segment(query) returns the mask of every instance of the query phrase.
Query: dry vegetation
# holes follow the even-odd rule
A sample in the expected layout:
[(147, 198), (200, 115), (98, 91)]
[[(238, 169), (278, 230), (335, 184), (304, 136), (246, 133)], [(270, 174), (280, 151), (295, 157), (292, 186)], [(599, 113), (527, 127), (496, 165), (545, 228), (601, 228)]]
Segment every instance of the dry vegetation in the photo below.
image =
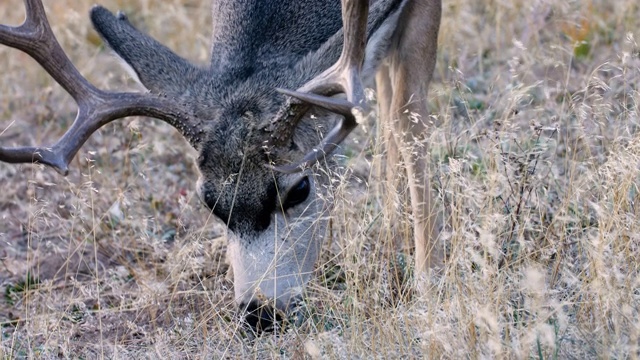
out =
[[(402, 239), (411, 239), (408, 215), (398, 196), (386, 196), (377, 165), (383, 156), (374, 121), (358, 131), (346, 152), (344, 181), (338, 186), (331, 233), (306, 298), (305, 321), (281, 334), (255, 337), (241, 326), (234, 307), (232, 285), (226, 270), (224, 228), (211, 218), (195, 196), (194, 153), (172, 128), (154, 119), (129, 119), (106, 126), (81, 149), (67, 178), (40, 166), (0, 166), (0, 291), (1, 357), (86, 358), (415, 358), (637, 358), (640, 354), (640, 192), (638, 188), (640, 157), (639, 111), (640, 61), (640, 6), (636, 0), (528, 1), (445, 0), (439, 57), (431, 95), (434, 131), (430, 141), (434, 187), (438, 192), (449, 255), (444, 275), (433, 279), (429, 293), (421, 297), (409, 290), (410, 259), (397, 249)], [(58, 137), (73, 120), (75, 108), (70, 98), (26, 55), (0, 46), (0, 139), (2, 145), (39, 144)], [(209, 0), (100, 0), (108, 8), (126, 10), (134, 22), (184, 56), (201, 63), (208, 61)], [(103, 89), (136, 88), (92, 31), (86, 13), (95, 0), (45, 0), (54, 31), (82, 73)], [(0, 23), (18, 24), (23, 17), (21, 0), (3, 0), (0, 4)]]

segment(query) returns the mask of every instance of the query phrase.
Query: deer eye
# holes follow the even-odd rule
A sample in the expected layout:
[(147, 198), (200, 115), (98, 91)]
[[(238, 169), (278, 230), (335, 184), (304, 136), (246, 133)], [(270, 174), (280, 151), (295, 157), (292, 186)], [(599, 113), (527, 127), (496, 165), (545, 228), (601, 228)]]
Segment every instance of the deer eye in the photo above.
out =
[(285, 200), (282, 205), (284, 211), (303, 202), (307, 199), (310, 193), (310, 183), (308, 177), (304, 177), (295, 185), (291, 189), (287, 194)]

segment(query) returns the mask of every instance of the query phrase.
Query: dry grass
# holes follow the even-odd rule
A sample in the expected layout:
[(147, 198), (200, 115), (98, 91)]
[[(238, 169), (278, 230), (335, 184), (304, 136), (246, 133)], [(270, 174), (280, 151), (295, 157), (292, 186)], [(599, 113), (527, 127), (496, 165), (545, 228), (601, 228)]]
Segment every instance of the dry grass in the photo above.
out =
[[(332, 232), (307, 297), (308, 320), (280, 335), (255, 338), (240, 326), (233, 303), (232, 284), (226, 277), (224, 230), (194, 198), (196, 172), (191, 149), (170, 126), (149, 119), (128, 119), (105, 127), (83, 147), (66, 179), (45, 167), (0, 165), (0, 235), (1, 247), (0, 351), (2, 357), (225, 358), (637, 358), (640, 354), (640, 219), (638, 215), (640, 148), (639, 119), (640, 51), (640, 5), (633, 0), (532, 1), (495, 1), (445, 0), (437, 73), (431, 91), (434, 130), (431, 140), (434, 186), (438, 191), (449, 255), (444, 275), (434, 280), (432, 290), (421, 298), (407, 288), (405, 279), (410, 273), (410, 259), (396, 250), (399, 240), (412, 238), (400, 196), (385, 197), (376, 169), (381, 157), (374, 122), (359, 131), (347, 152), (349, 169), (338, 189)], [(59, 136), (74, 118), (72, 99), (25, 55), (0, 46), (0, 137), (3, 145), (44, 143)], [(201, 63), (208, 60), (208, 0), (101, 0), (103, 6), (125, 9), (136, 23), (186, 57)], [(85, 15), (93, 1), (45, 1), (54, 30), (82, 73), (101, 88), (120, 89), (134, 86), (100, 44)], [(17, 24), (22, 20), (21, 0), (2, 0), (0, 22)]]

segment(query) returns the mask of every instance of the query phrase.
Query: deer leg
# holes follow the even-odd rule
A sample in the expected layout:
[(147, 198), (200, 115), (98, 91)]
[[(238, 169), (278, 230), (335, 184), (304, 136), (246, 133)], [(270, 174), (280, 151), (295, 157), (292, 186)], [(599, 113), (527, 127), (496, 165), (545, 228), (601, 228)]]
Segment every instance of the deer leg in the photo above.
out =
[(413, 216), (416, 266), (416, 275), (428, 274), (429, 270), (440, 267), (442, 263), (442, 250), (437, 245), (437, 219), (430, 182), (428, 143), (430, 131), (428, 121), (428, 105), (427, 101), (428, 87), (435, 67), (437, 43), (441, 5), (439, 1), (427, 0), (418, 0), (409, 2), (403, 11), (399, 23), (405, 24), (396, 34), (396, 48), (392, 50), (389, 69), (393, 93), (390, 107), (396, 143), (406, 165)]
[(397, 211), (409, 203), (403, 180), (405, 174), (400, 165), (400, 156), (393, 131), (391, 108), (393, 97), (393, 89), (388, 65), (384, 64), (378, 71), (376, 76), (377, 99), (379, 120), (378, 125), (379, 131), (378, 138), (381, 143), (381, 149), (385, 154), (378, 170), (378, 178), (386, 181), (381, 181), (380, 190), (382, 196), (384, 217), (389, 224), (397, 224), (388, 229), (390, 237), (395, 248), (408, 249), (411, 245), (407, 238), (403, 237), (404, 241), (396, 241), (398, 233), (403, 234), (402, 227), (406, 222), (400, 221), (403, 217), (404, 211)]
[(398, 162), (398, 151), (393, 134), (391, 130), (390, 114), (393, 95), (393, 91), (388, 66), (384, 65), (379, 69), (376, 75), (377, 98), (379, 119), (380, 139), (382, 141), (386, 155), (386, 165), (384, 168), (384, 175), (389, 186), (395, 187), (395, 183), (398, 179), (395, 175), (395, 167)]
[(378, 137), (382, 144), (381, 148), (385, 155), (386, 160), (380, 168), (379, 178), (386, 177), (386, 185), (390, 185), (394, 181), (393, 170), (389, 169), (390, 163), (396, 163), (398, 158), (397, 153), (397, 149), (395, 145), (395, 140), (390, 130), (390, 124), (388, 120), (390, 116), (391, 104), (393, 91), (391, 85), (389, 75), (389, 70), (388, 66), (383, 65), (376, 74), (376, 85), (379, 123), (378, 124), (379, 132)]

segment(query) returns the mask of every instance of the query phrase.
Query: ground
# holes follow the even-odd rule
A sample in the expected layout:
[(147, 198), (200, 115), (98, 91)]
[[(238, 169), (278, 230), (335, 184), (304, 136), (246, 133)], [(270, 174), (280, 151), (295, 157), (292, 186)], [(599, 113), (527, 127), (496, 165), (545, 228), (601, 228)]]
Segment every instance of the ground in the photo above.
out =
[[(41, 166), (0, 164), (0, 291), (1, 357), (34, 358), (474, 358), (637, 358), (640, 354), (640, 223), (638, 218), (640, 147), (639, 121), (640, 83), (640, 6), (637, 1), (495, 1), (445, 0), (437, 66), (429, 97), (434, 130), (430, 138), (432, 180), (443, 222), (442, 238), (448, 249), (445, 269), (425, 295), (411, 290), (411, 257), (406, 254), (411, 233), (404, 195), (386, 196), (379, 164), (385, 158), (375, 119), (365, 124), (352, 136), (344, 155), (330, 234), (305, 299), (304, 320), (279, 334), (256, 337), (243, 327), (235, 310), (231, 277), (225, 258), (224, 227), (205, 210), (195, 195), (195, 154), (175, 130), (157, 120), (129, 119), (110, 124), (92, 136), (77, 155), (67, 178)], [(0, 46), (0, 142), (3, 146), (44, 144), (60, 136), (74, 119), (74, 102), (27, 55)], [(209, 0), (100, 0), (110, 10), (123, 9), (134, 23), (195, 63), (208, 62)], [(102, 89), (139, 89), (91, 30), (87, 13), (94, 0), (44, 1), (54, 31), (80, 71)], [(18, 25), (23, 17), (21, 0), (4, 0), (0, 5), (0, 23)]]

